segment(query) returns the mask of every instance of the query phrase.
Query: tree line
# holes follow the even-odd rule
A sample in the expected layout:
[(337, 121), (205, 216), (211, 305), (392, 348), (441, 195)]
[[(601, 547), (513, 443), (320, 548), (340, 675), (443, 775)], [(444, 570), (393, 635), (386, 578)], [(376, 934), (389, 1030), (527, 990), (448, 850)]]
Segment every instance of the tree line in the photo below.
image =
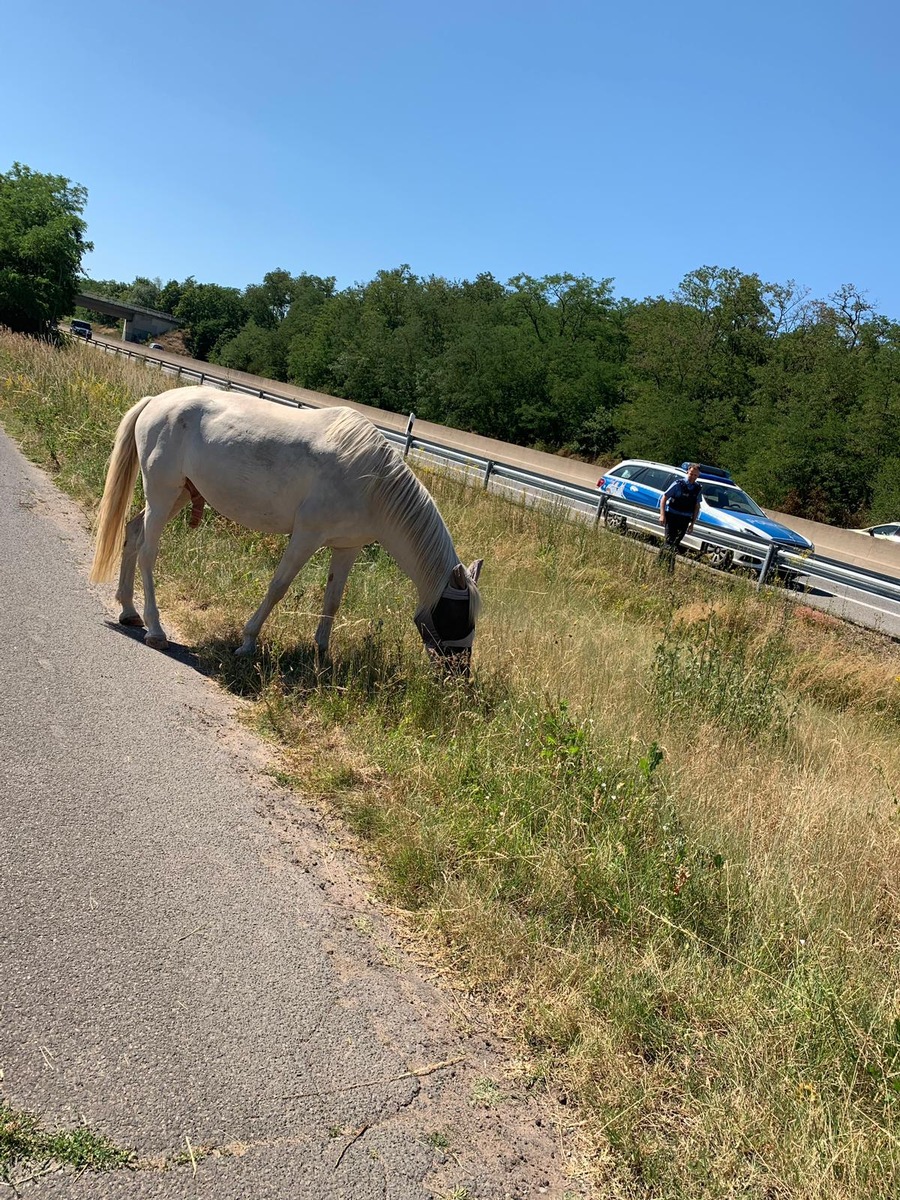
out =
[[(58, 281), (76, 263), (74, 282), (90, 290), (171, 313), (182, 321), (186, 346), (194, 356), (214, 363), (493, 437), (608, 464), (625, 455), (676, 463), (691, 459), (728, 467), (761, 504), (842, 525), (900, 518), (900, 325), (875, 311), (858, 289), (848, 284), (826, 299), (815, 299), (794, 283), (769, 283), (735, 268), (703, 266), (687, 275), (670, 295), (635, 300), (615, 298), (612, 280), (565, 274), (498, 280), (486, 272), (469, 281), (416, 276), (407, 265), (378, 272), (372, 280), (339, 289), (334, 278), (278, 269), (242, 289), (186, 280), (89, 281), (75, 277), (84, 248), (83, 190), (58, 177), (37, 175), (18, 165), (0, 180), (0, 322), (33, 332), (40, 322), (22, 312), (62, 302)], [(67, 246), (69, 259), (57, 255), (42, 274), (34, 270), (40, 240)], [(34, 213), (42, 236), (34, 237)]]
[(760, 503), (799, 515), (843, 525), (900, 518), (900, 325), (875, 312), (860, 291), (848, 285), (821, 301), (791, 283), (773, 284), (734, 268), (701, 267), (687, 275), (668, 298), (615, 299), (612, 280), (562, 274), (536, 278), (522, 274), (503, 283), (486, 273), (469, 282), (417, 276), (403, 265), (352, 287), (337, 290), (334, 278), (276, 270), (242, 290), (208, 283), (138, 280), (129, 285), (107, 281), (90, 285), (171, 312), (182, 320), (190, 353), (211, 362), (474, 432), (604, 463), (629, 455), (677, 464), (689, 458), (729, 467)]

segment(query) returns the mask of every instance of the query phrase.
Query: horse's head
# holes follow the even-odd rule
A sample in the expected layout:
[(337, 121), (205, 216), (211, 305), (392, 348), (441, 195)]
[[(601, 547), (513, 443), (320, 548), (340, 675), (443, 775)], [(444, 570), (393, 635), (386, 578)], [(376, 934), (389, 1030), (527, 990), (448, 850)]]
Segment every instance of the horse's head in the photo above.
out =
[(415, 621), (429, 654), (449, 673), (469, 675), (472, 645), (475, 633), (475, 624), (480, 606), (480, 597), (476, 586), (484, 561), (478, 560), (467, 569), (461, 563), (453, 570), (449, 581), (437, 602), (431, 609), (416, 617)]

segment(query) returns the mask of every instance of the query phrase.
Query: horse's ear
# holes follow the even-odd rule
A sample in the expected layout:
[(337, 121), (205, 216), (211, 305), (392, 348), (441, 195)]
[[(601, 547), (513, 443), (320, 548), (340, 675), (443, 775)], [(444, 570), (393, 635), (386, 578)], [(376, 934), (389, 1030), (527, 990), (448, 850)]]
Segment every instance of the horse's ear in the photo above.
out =
[(457, 589), (464, 590), (468, 587), (468, 581), (465, 568), (460, 562), (453, 570), (451, 574), (451, 582)]
[(468, 569), (468, 574), (473, 583), (477, 583), (479, 577), (482, 569), (484, 560), (482, 559), (478, 559), (471, 564)]

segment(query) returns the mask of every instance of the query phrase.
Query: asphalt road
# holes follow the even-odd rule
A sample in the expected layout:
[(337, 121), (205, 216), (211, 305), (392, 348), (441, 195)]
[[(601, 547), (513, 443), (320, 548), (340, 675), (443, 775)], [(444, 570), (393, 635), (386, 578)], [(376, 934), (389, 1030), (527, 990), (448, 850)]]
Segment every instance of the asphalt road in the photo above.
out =
[[(90, 541), (71, 508), (0, 432), (0, 1090), (11, 1105), (41, 1112), (48, 1127), (87, 1123), (136, 1151), (140, 1167), (107, 1175), (43, 1175), (27, 1187), (36, 1196), (103, 1197), (417, 1198), (465, 1187), (475, 1197), (565, 1195), (552, 1114), (506, 1075), (504, 1061), (471, 1005), (461, 1026), (458, 1004), (414, 967), (367, 891), (365, 875), (317, 818), (265, 779), (265, 751), (236, 721), (232, 703), (183, 656), (155, 653), (114, 623), (111, 592), (86, 583)], [(477, 1081), (495, 1079), (507, 1100), (486, 1110), (473, 1104)], [(450, 1143), (445, 1150), (428, 1139), (439, 1130)]]

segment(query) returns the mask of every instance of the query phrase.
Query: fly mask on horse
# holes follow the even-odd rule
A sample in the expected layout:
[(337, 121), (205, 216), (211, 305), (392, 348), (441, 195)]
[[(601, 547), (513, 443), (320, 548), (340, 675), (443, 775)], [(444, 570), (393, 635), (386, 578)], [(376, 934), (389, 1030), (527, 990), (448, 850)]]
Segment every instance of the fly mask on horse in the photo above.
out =
[(437, 659), (443, 659), (450, 670), (468, 675), (478, 613), (477, 605), (473, 604), (473, 585), (477, 584), (484, 561), (479, 559), (466, 568), (460, 563), (452, 572), (450, 581), (432, 609), (422, 614), (417, 613), (414, 619), (427, 649)]

